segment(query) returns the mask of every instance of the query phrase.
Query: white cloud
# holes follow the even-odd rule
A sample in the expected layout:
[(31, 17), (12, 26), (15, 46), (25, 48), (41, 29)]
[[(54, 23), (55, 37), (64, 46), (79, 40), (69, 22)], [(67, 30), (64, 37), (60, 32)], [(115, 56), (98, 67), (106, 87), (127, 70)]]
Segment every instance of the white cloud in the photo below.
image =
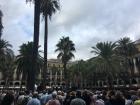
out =
[[(94, 55), (90, 53), (91, 49), (91, 46), (94, 46), (97, 42), (102, 41), (115, 41), (124, 36), (128, 36), (135, 40), (139, 38), (140, 28), (140, 5), (139, 7), (140, 1), (138, 0), (75, 0), (60, 0), (61, 4), (61, 11), (52, 17), (52, 19), (49, 23), (49, 27), (48, 48), (48, 57), (51, 58), (56, 58), (57, 54), (58, 53), (54, 53), (56, 43), (57, 43), (61, 36), (69, 36), (73, 41), (75, 43), (77, 52), (75, 54), (76, 59), (87, 59), (93, 56)], [(3, 38), (4, 38), (12, 43), (14, 51), (17, 52), (18, 49), (21, 44), (32, 40), (33, 28), (33, 7), (35, 6), (29, 4), (27, 5), (24, 0), (0, 0), (0, 9), (2, 9), (4, 16), (3, 20), (4, 28)], [(43, 41), (44, 35), (43, 37), (44, 30), (43, 21), (41, 22), (40, 37), (40, 45), (42, 45), (41, 49), (43, 50)]]

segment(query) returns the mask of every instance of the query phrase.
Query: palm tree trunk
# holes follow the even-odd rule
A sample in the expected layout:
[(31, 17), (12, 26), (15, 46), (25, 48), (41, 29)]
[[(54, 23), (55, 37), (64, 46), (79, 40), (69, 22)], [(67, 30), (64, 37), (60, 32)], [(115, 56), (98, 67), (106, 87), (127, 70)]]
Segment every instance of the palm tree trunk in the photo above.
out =
[(22, 77), (20, 87), (20, 91), (22, 91), (22, 85), (23, 79)]
[(68, 83), (67, 78), (67, 74), (66, 67), (67, 63), (64, 63), (64, 77), (66, 88), (68, 84), (67, 81)]
[(30, 90), (34, 91), (35, 81), (36, 67), (36, 62), (38, 51), (39, 36), (39, 32), (40, 20), (40, 0), (35, 0), (34, 13), (34, 36), (33, 43), (34, 41), (33, 47), (33, 51), (32, 58), (33, 56), (32, 62), (33, 62), (31, 66), (32, 66), (30, 73), (28, 76), (27, 87), (28, 90)]
[(0, 17), (0, 40), (2, 35), (2, 30), (3, 26), (2, 25), (2, 17)]
[(136, 57), (136, 64), (139, 74), (140, 77), (140, 58), (138, 57)]
[(47, 53), (48, 39), (48, 16), (46, 14), (45, 19), (45, 28), (44, 41), (44, 62), (43, 75), (43, 83), (47, 83), (46, 82), (47, 68)]
[(0, 10), (0, 38), (1, 40), (3, 26), (2, 23), (2, 12)]
[(132, 78), (134, 75), (134, 64), (133, 59), (130, 59), (129, 62), (129, 67), (131, 75)]

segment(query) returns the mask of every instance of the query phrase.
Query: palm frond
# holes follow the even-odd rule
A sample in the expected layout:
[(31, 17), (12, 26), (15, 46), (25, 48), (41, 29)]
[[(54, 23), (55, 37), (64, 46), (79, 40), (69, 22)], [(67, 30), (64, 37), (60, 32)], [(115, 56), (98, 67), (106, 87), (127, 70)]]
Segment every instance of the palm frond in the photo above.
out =
[(73, 52), (77, 51), (75, 50), (75, 46), (73, 42), (68, 38), (70, 37), (65, 37), (63, 36), (56, 45), (57, 48), (56, 48), (55, 52), (59, 52), (58, 56), (56, 56), (62, 60), (62, 62), (67, 62), (74, 57), (74, 56)]
[(47, 1), (43, 0), (41, 3), (41, 12), (45, 18), (45, 16), (49, 16), (50, 20), (52, 16), (54, 14), (55, 14), (57, 10), (60, 10), (60, 7), (59, 0), (45, 0)]

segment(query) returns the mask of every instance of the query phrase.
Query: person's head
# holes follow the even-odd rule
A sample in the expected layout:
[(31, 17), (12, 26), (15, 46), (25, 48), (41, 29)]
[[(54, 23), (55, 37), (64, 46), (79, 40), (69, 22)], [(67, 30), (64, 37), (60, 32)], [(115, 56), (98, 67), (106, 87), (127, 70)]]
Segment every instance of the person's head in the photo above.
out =
[(30, 93), (30, 91), (26, 90), (25, 93), (27, 95), (31, 94)]
[(97, 95), (93, 95), (93, 100), (96, 101), (97, 99)]
[(109, 90), (108, 97), (111, 98), (115, 96), (115, 93), (112, 89), (110, 92)]
[(70, 92), (70, 97), (73, 97), (73, 99), (76, 95), (76, 93), (77, 92), (74, 91)]
[(60, 91), (57, 92), (58, 95), (62, 95), (62, 92)]
[(57, 95), (57, 92), (53, 92), (52, 94), (52, 98), (55, 99), (56, 99)]
[(108, 95), (107, 94), (107, 93), (104, 89), (102, 92), (103, 97), (104, 96)]
[(38, 98), (39, 96), (38, 97), (38, 92), (34, 92), (33, 94), (33, 98)]
[(119, 91), (117, 91), (115, 95), (116, 99), (121, 99), (122, 97), (122, 93)]
[(9, 93), (7, 93), (3, 99), (1, 103), (1, 105), (10, 105), (14, 102), (14, 98), (13, 94)]
[(83, 93), (83, 97), (87, 97), (88, 93), (86, 89)]
[(82, 96), (81, 91), (77, 91), (76, 93), (76, 97), (81, 98), (81, 94)]
[(43, 90), (43, 94), (46, 94), (48, 92), (45, 90)]
[(48, 90), (48, 94), (50, 94), (54, 91), (51, 89), (50, 89)]

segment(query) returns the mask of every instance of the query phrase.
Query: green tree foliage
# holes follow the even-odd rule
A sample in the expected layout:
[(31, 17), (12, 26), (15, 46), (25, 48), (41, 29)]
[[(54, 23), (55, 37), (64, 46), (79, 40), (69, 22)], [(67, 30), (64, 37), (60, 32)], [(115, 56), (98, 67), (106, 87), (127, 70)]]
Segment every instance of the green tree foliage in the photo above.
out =
[(1, 39), (0, 40), (0, 57), (1, 59), (7, 56), (12, 56), (13, 55), (13, 51), (11, 49), (12, 45), (11, 44), (10, 45), (8, 41)]
[(94, 76), (95, 74), (95, 65), (93, 64), (93, 60), (92, 58), (86, 61), (82, 60), (74, 62), (70, 68), (68, 68), (68, 75), (69, 73), (68, 79), (71, 80), (72, 84), (72, 86), (77, 87), (78, 85), (78, 88), (82, 88), (84, 83), (84, 85), (89, 84), (95, 84), (95, 82), (96, 82), (98, 78)]
[(11, 46), (13, 45), (9, 44), (9, 42), (2, 39), (0, 39), (0, 71), (2, 72), (3, 78), (4, 80), (8, 80), (8, 79), (12, 80), (13, 78), (13, 73), (15, 69), (14, 59), (15, 60), (14, 54), (11, 48), (13, 47)]
[(134, 42), (131, 41), (130, 38), (126, 37), (122, 38), (121, 39), (117, 41), (117, 47), (116, 51), (118, 55), (124, 58), (122, 62), (122, 63), (125, 68), (124, 67), (125, 71), (126, 71), (130, 70), (131, 74), (131, 76), (134, 75), (134, 60), (133, 62), (134, 57), (138, 52), (138, 50), (135, 45)]
[[(27, 44), (25, 43), (20, 46), (19, 54), (16, 59), (17, 69), (17, 76), (21, 76), (19, 75), (22, 74), (22, 80), (26, 80), (28, 83), (28, 78), (31, 74), (32, 75), (33, 72), (31, 70), (32, 67), (31, 66), (33, 62), (32, 61), (33, 57), (32, 59), (33, 55), (32, 57), (33, 47), (33, 42), (28, 42)], [(37, 77), (41, 70), (42, 69), (43, 61), (42, 57), (39, 55), (39, 51), (38, 53), (37, 59), (36, 63), (37, 62), (35, 67), (37, 67), (34, 69), (38, 70), (36, 72), (36, 80), (37, 78)]]
[(96, 68), (97, 66), (99, 73), (101, 69), (101, 73), (102, 72), (110, 73), (112, 70), (115, 74), (115, 71), (117, 71), (120, 64), (120, 59), (118, 59), (119, 57), (115, 54), (116, 44), (111, 42), (99, 42), (101, 43), (97, 43), (95, 47), (92, 47), (93, 50), (91, 52), (96, 54), (97, 56), (95, 58), (94, 57)]
[(102, 75), (103, 73), (106, 80), (107, 78), (108, 83), (110, 84), (107, 84), (111, 86), (113, 78), (115, 75), (120, 69), (120, 60), (119, 55), (118, 57), (115, 53), (116, 45), (116, 43), (108, 42), (99, 42), (101, 43), (97, 43), (95, 47), (92, 47), (93, 50), (91, 52), (95, 54), (96, 55), (97, 55), (94, 59), (94, 63), (97, 71), (95, 71), (101, 74)]
[[(92, 85), (97, 86), (99, 80), (104, 81), (108, 81), (109, 84), (108, 85), (112, 86), (113, 80), (116, 80), (116, 78), (123, 80), (125, 84), (129, 82), (129, 72), (131, 72), (131, 76), (134, 69), (134, 58), (136, 62), (137, 67), (139, 65), (137, 56), (139, 52), (138, 51), (134, 42), (131, 41), (130, 38), (125, 37), (121, 39), (113, 43), (114, 42), (101, 42), (92, 47), (92, 49), (94, 50), (90, 51), (96, 55), (92, 58), (86, 61), (76, 61), (79, 63), (74, 63), (69, 69), (69, 80), (73, 81), (71, 82), (76, 82), (74, 78), (75, 77), (79, 75), (79, 71), (82, 75), (81, 78), (83, 78), (82, 82), (87, 84), (91, 84)], [(122, 74), (125, 74), (125, 76), (122, 76)], [(131, 71), (128, 71), (129, 70)]]
[(74, 56), (73, 52), (77, 51), (75, 50), (75, 46), (73, 42), (68, 38), (70, 37), (62, 37), (56, 45), (57, 48), (56, 48), (55, 52), (59, 52), (58, 56), (56, 57), (59, 59), (61, 59), (64, 66), (64, 80), (68, 79), (67, 78), (67, 71), (66, 68), (67, 70), (66, 66), (69, 60), (71, 60)]
[(133, 56), (138, 53), (138, 51), (134, 43), (135, 42), (131, 42), (133, 41), (129, 39), (131, 38), (125, 37), (123, 38), (121, 38), (121, 39), (117, 41), (117, 53), (121, 55), (122, 56), (127, 57), (125, 58), (129, 58)]
[(51, 20), (52, 15), (56, 13), (57, 10), (60, 10), (59, 0), (41, 0), (41, 13), (43, 13), (44, 18), (46, 16), (50, 18)]

